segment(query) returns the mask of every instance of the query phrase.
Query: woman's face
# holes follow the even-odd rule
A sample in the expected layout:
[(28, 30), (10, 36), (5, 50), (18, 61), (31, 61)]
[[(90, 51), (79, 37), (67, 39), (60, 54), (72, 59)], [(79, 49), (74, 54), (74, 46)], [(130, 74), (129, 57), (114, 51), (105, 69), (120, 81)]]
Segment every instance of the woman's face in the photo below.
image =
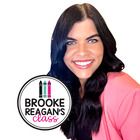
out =
[(90, 19), (86, 19), (82, 21), (75, 23), (72, 28), (68, 34), (66, 44), (67, 47), (66, 52), (64, 56), (64, 61), (67, 67), (79, 78), (80, 82), (87, 80), (96, 70), (100, 65), (102, 61), (104, 51), (103, 44), (99, 36), (96, 28), (92, 20)]

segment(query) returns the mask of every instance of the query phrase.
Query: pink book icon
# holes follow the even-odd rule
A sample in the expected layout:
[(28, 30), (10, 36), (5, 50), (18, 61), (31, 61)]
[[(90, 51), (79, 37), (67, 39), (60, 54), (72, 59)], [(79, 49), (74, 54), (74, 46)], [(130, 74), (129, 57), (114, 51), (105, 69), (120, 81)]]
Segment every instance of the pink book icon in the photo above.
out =
[(48, 81), (48, 98), (51, 98), (51, 83), (52, 82)]

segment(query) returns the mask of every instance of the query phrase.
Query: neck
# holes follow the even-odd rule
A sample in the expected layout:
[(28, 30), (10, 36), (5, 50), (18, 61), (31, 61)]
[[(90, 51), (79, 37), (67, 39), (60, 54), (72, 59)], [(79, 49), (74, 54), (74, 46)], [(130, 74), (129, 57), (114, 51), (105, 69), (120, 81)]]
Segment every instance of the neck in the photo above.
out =
[(80, 79), (80, 82), (81, 86), (79, 90), (80, 96), (82, 99), (84, 95), (84, 89), (86, 81), (85, 79)]

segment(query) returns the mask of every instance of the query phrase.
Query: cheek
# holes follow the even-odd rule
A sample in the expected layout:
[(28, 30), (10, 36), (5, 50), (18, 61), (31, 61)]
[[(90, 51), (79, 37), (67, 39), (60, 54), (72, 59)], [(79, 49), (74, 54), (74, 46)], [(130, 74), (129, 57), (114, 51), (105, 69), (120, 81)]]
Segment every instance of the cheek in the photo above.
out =
[(102, 57), (103, 57), (104, 52), (104, 48), (102, 42), (99, 47), (97, 49), (97, 54)]
[(99, 49), (98, 54), (99, 57), (103, 58), (104, 52), (104, 51), (103, 47)]
[(75, 51), (73, 50), (75, 49), (67, 49), (64, 56), (63, 61), (64, 59), (65, 64), (71, 61)]
[(101, 46), (96, 46), (96, 48), (93, 48), (91, 51), (93, 55), (97, 58), (101, 58), (102, 59), (104, 54), (104, 50), (103, 45), (99, 45)]
[(67, 55), (66, 56), (65, 54), (63, 59), (66, 66), (67, 64), (68, 59)]
[(68, 65), (71, 59), (71, 53), (68, 51), (66, 51), (63, 59), (65, 64)]

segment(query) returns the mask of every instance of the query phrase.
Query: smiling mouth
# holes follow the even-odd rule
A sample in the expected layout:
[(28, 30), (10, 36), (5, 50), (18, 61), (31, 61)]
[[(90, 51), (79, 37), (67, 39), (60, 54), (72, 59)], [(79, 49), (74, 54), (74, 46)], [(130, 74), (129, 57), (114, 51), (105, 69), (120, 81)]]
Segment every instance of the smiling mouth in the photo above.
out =
[(76, 65), (76, 67), (80, 69), (84, 69), (89, 68), (92, 64), (94, 60), (76, 60), (72, 62)]

